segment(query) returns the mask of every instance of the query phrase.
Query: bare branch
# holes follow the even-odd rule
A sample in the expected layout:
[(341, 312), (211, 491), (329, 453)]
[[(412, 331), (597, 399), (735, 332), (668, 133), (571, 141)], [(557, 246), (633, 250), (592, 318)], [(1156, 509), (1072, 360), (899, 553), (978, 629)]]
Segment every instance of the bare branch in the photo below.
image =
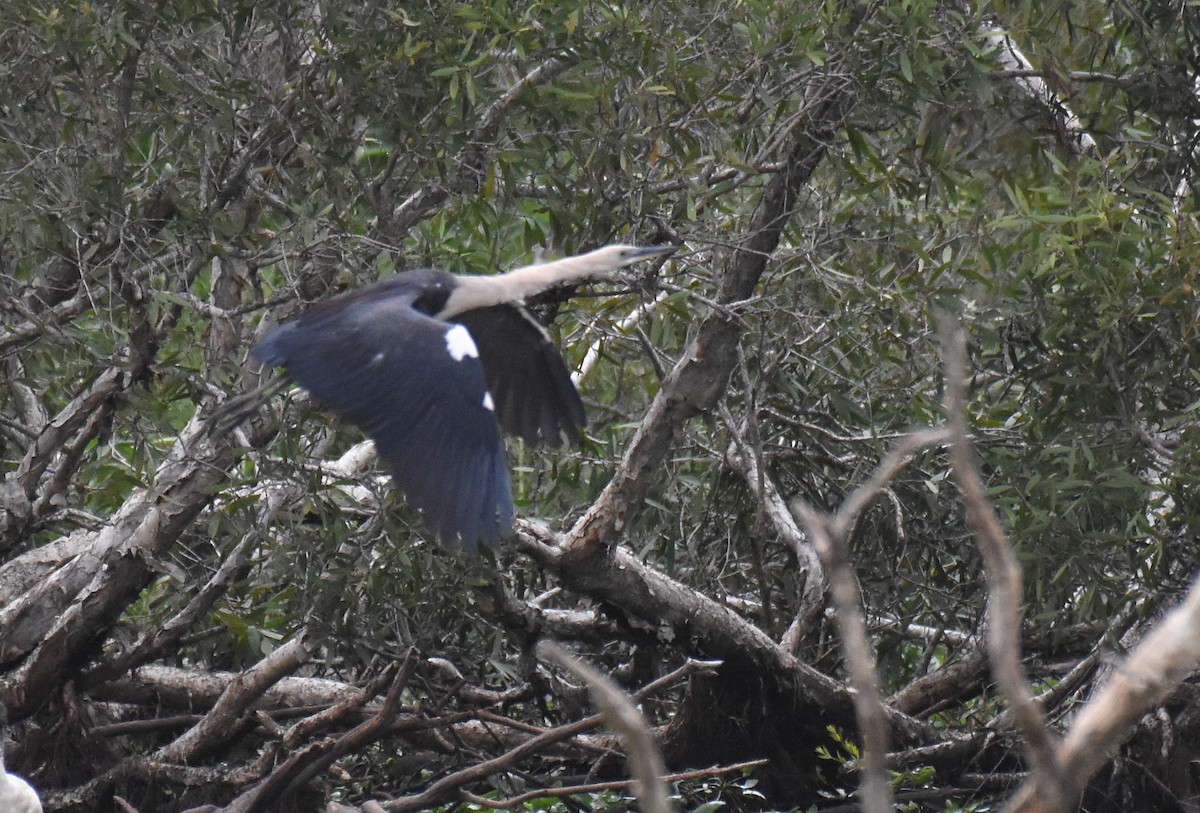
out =
[(886, 813), (894, 808), (894, 801), (886, 770), (889, 736), (889, 726), (855, 572), (850, 560), (850, 536), (859, 516), (916, 451), (948, 439), (949, 433), (944, 427), (915, 431), (904, 437), (884, 458), (868, 480), (849, 495), (835, 516), (830, 517), (799, 501), (792, 504), (792, 511), (803, 525), (825, 567), (851, 683), (854, 689), (852, 696), (862, 741), (862, 806), (869, 813)]
[(8, 306), (22, 313), (27, 320), (0, 331), (0, 354), (7, 354), (14, 349), (26, 343), (34, 341), (45, 336), (50, 326), (55, 326), (69, 322), (76, 316), (93, 306), (94, 292), (74, 294), (68, 299), (58, 302), (41, 312), (36, 313), (20, 300), (15, 300)]
[(1063, 793), (1066, 779), (1055, 756), (1055, 740), (1035, 699), (1021, 663), (1021, 571), (1015, 556), (988, 501), (967, 434), (965, 395), (966, 355), (965, 337), (960, 326), (948, 317), (942, 317), (940, 327), (942, 335), (946, 386), (946, 414), (953, 433), (951, 465), (963, 493), (968, 522), (975, 534), (989, 578), (987, 641), (995, 679), (1013, 714), (1013, 720), (1022, 735), (1028, 765), (1049, 811), (1064, 810), (1067, 798)]
[(736, 441), (726, 453), (726, 460), (742, 477), (782, 541), (795, 551), (798, 561), (798, 569), (803, 584), (794, 621), (789, 627), (783, 645), (793, 653), (818, 619), (823, 608), (827, 581), (824, 568), (810, 541), (806, 539), (773, 480), (764, 470), (754, 450), (742, 441), (732, 418), (726, 410), (726, 424)]
[(1118, 740), (1120, 734), (1163, 700), (1185, 678), (1200, 666), (1200, 578), (1196, 578), (1182, 603), (1165, 616), (1117, 668), (1108, 684), (1092, 698), (1071, 724), (1070, 732), (1060, 745), (1060, 759), (1073, 787), (1077, 788), (1105, 762)]
[(129, 385), (129, 377), (126, 371), (120, 367), (112, 367), (107, 369), (60, 411), (53, 421), (43, 428), (34, 444), (29, 448), (18, 469), (19, 482), (28, 494), (36, 492), (39, 479), (50, 464), (53, 457), (67, 441), (68, 437), (81, 426), (110, 399)]
[[(1123, 738), (1141, 717), (1164, 701), (1169, 693), (1200, 666), (1200, 580), (1200, 576), (1193, 582), (1182, 603), (1165, 616), (1112, 673), (1112, 678), (1087, 704), (1072, 721), (1069, 732), (1058, 748), (1057, 759), (1063, 778), (1062, 796), (1072, 800), (1079, 794), (1087, 782), (1111, 757)], [(1046, 798), (1039, 777), (1036, 773), (1033, 782), (1026, 782), (1005, 808), (1008, 813), (1039, 813), (1056, 810), (1054, 797)]]
[(162, 748), (154, 755), (157, 761), (183, 763), (203, 752), (211, 749), (228, 740), (238, 729), (239, 718), (251, 704), (280, 679), (308, 661), (311, 656), (303, 644), (303, 632), (277, 649), (262, 661), (248, 669), (230, 684), (209, 713), (197, 725), (173, 742)]
[[(460, 167), (459, 184), (477, 189), (483, 184), (483, 170), (496, 128), (509, 108), (529, 89), (551, 81), (570, 67), (573, 61), (561, 55), (547, 58), (518, 80), (485, 110), (466, 145), (455, 158), (455, 163)], [(416, 224), (428, 216), (449, 199), (453, 190), (440, 180), (432, 180), (410, 195), (386, 216), (386, 226), (393, 240), (404, 235)]]
[[(319, 741), (293, 753), (271, 773), (267, 779), (241, 795), (225, 808), (225, 813), (250, 813), (277, 804), (279, 800), (289, 798), (294, 791), (308, 782), (319, 772), (325, 770), (342, 755), (377, 740), (388, 733), (390, 725), (398, 710), (402, 691), (407, 686), (418, 660), (415, 651), (410, 650), (402, 666), (395, 671), (387, 697), (376, 714), (336, 740)], [(365, 691), (362, 697), (349, 699), (335, 708), (343, 714), (349, 708), (360, 704), (368, 695)], [(331, 716), (336, 710), (331, 709), (322, 714)]]
[[(696, 336), (657, 393), (608, 486), (566, 536), (566, 544), (579, 558), (595, 553), (612, 543), (628, 515), (638, 508), (651, 486), (652, 479), (684, 422), (717, 402), (737, 361), (736, 345), (742, 333), (736, 315), (722, 307), (711, 311), (700, 324)], [(732, 256), (718, 286), (716, 303), (726, 307), (751, 297), (797, 201), (798, 191), (822, 160), (833, 133), (855, 100), (848, 81), (834, 88), (810, 114), (809, 129), (792, 132), (785, 168), (771, 177), (760, 198), (746, 230), (746, 236)]]
[(661, 753), (655, 744), (646, 720), (634, 705), (630, 697), (614, 682), (598, 670), (583, 662), (552, 642), (544, 641), (539, 645), (540, 653), (581, 677), (588, 685), (595, 705), (599, 708), (606, 724), (620, 735), (626, 748), (630, 771), (637, 780), (636, 796), (641, 809), (647, 813), (669, 813), (674, 809), (668, 788), (662, 778), (666, 772)]
[(159, 627), (144, 635), (130, 647), (115, 657), (83, 675), (78, 682), (81, 687), (87, 687), (112, 678), (148, 661), (168, 647), (178, 642), (196, 622), (209, 610), (230, 584), (244, 568), (249, 550), (259, 542), (260, 528), (256, 528), (253, 532), (246, 534), (205, 585), (177, 615)]
[[(523, 742), (497, 757), (457, 771), (433, 783), (421, 793), (390, 801), (382, 805), (384, 809), (392, 812), (424, 810), (455, 798), (463, 787), (510, 768), (525, 757), (538, 753), (550, 745), (576, 736), (602, 723), (602, 715), (596, 714), (573, 723), (548, 730)], [(641, 698), (675, 683), (683, 676), (712, 665), (699, 661), (688, 661), (678, 669), (648, 684), (636, 693), (636, 697)]]
[[(625, 334), (637, 328), (642, 321), (652, 315), (657, 306), (670, 295), (669, 291), (661, 291), (653, 300), (640, 304), (609, 330), (615, 334)], [(585, 379), (602, 356), (606, 336), (601, 335), (591, 342), (578, 369), (571, 374), (571, 380), (577, 386)]]
[[(621, 791), (629, 783), (622, 781), (598, 782), (557, 787), (541, 788), (501, 800), (479, 796), (465, 791), (461, 794), (465, 800), (488, 808), (509, 810), (523, 807), (530, 800), (548, 797), (558, 798), (580, 794), (589, 794), (598, 793), (608, 790)], [(708, 768), (671, 773), (662, 776), (663, 782), (672, 783), (742, 772), (767, 764), (768, 760), (760, 759), (727, 765), (719, 765)]]
[(901, 437), (880, 462), (868, 480), (856, 489), (846, 498), (834, 517), (832, 530), (838, 538), (847, 539), (863, 512), (881, 493), (891, 479), (909, 463), (912, 456), (920, 450), (948, 442), (952, 437), (951, 428), (944, 425), (916, 430)]
[(1042, 72), (1034, 71), (1032, 64), (1008, 33), (996, 24), (984, 25), (980, 32), (987, 43), (993, 50), (1003, 70), (1010, 72), (1014, 80), (1024, 93), (1041, 104), (1057, 116), (1065, 133), (1070, 137), (1069, 143), (1077, 153), (1094, 151), (1097, 147), (1096, 142), (1078, 117), (1051, 87)]
[(0, 610), (0, 624), (6, 633), (0, 644), (3, 659), (16, 659), (30, 652), (18, 670), (9, 673), (0, 685), (0, 698), (7, 698), (9, 707), (18, 717), (43, 701), (66, 672), (142, 588), (151, 574), (149, 560), (171, 546), (213, 497), (215, 487), (234, 460), (233, 449), (226, 443), (215, 443), (206, 436), (203, 416), (194, 415), (157, 469), (151, 490), (133, 492), (103, 528), (83, 535), (88, 541), (81, 553), (30, 588), (19, 599)]

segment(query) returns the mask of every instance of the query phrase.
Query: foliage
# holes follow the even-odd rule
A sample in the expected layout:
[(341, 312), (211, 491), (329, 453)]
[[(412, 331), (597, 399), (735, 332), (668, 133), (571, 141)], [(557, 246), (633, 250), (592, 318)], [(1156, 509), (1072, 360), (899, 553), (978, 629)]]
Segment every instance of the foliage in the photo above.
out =
[[(688, 250), (639, 289), (535, 303), (574, 369), (599, 352), (581, 387), (592, 419), (580, 451), (509, 447), (518, 512), (568, 530), (608, 485), (666, 375), (686, 353), (788, 144), (836, 96), (844, 105), (753, 298), (737, 305), (738, 361), (721, 401), (785, 497), (834, 510), (901, 432), (942, 418), (935, 314), (956, 311), (971, 336), (974, 426), (992, 497), (1024, 568), (1028, 640), (1040, 663), (1077, 659), (1168, 605), (1200, 566), (1200, 437), (1192, 423), (1200, 397), (1196, 335), (1200, 228), (1190, 181), (1196, 165), (1195, 18), (1190, 8), (1085, 4), (802, 3), (730, 0), (703, 7), (682, 2), (338, 4), (190, 0), (46, 4), (11, 0), (0, 14), (0, 470), (6, 478), (0, 520), (7, 560), (109, 526), (157, 477), (192, 420), (259, 382), (246, 350), (270, 325), (331, 293), (420, 265), (481, 274), (614, 241), (682, 240)], [(178, 615), (241, 541), (252, 538), (244, 567), (159, 663), (205, 670), (243, 670), (304, 630), (317, 659), (311, 673), (361, 684), (413, 648), (454, 663), (471, 685), (494, 691), (528, 687), (512, 713), (538, 727), (572, 720), (578, 703), (553, 696), (528, 654), (528, 632), (503, 609), (504, 593), (541, 610), (595, 611), (598, 627), (578, 643), (634, 686), (705, 646), (574, 590), (513, 547), (471, 561), (443, 557), (382, 476), (331, 477), (320, 469), (362, 439), (358, 432), (290, 394), (268, 406), (266, 439), (241, 437), (204, 510), (157, 556), (115, 622), (70, 664), (81, 674)], [(728, 462), (732, 428), (719, 410), (685, 424), (619, 543), (689, 589), (729, 605), (776, 641), (801, 609), (795, 550), (781, 543), (746, 479)], [(900, 475), (858, 525), (853, 551), (888, 693), (963, 657), (983, 623), (985, 581), (941, 453), (929, 451)], [(1059, 117), (1001, 73), (980, 31), (998, 21), (1053, 81), (1099, 146), (1077, 153)], [(343, 788), (348, 796), (406, 792), (383, 754)], [(803, 640), (802, 660), (840, 679), (842, 663), (823, 626)], [(998, 713), (973, 690), (945, 700), (955, 727)], [(711, 779), (688, 803), (761, 793), (742, 780)], [(414, 702), (473, 708), (426, 676)], [(53, 730), (58, 692), (20, 715)], [(61, 765), (42, 774), (64, 788), (89, 779)], [(2, 694), (19, 694), (21, 654), (11, 658)], [(667, 724), (683, 701), (675, 696), (646, 705)], [(459, 755), (430, 756), (425, 779), (450, 769)], [(853, 746), (839, 735), (816, 748)]]

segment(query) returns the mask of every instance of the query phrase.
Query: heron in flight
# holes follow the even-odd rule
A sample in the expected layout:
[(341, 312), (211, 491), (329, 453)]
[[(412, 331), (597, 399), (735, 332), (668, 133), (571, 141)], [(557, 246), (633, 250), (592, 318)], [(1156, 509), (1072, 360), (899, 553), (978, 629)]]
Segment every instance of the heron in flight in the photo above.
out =
[(31, 785), (20, 777), (7, 772), (4, 757), (7, 728), (7, 707), (0, 702), (0, 811), (7, 813), (42, 813), (43, 809), (38, 795)]
[(322, 405), (364, 430), (393, 474), (393, 480), (447, 549), (476, 551), (479, 543), (490, 544), (511, 530), (514, 513), (500, 430), (534, 444), (542, 441), (557, 447), (561, 434), (577, 442), (586, 419), (582, 401), (546, 331), (523, 309), (524, 299), (551, 288), (613, 278), (628, 265), (675, 252), (677, 245), (610, 245), (587, 253), (491, 276), (462, 276), (431, 269), (412, 270), (319, 303), (271, 332), (251, 352), (263, 364), (281, 367)]

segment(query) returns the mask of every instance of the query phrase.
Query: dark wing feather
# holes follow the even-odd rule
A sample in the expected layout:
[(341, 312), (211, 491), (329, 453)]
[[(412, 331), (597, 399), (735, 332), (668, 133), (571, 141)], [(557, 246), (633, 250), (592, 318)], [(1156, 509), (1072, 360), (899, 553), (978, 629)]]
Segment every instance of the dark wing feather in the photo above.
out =
[(522, 307), (506, 304), (470, 310), (456, 316), (455, 320), (466, 326), (474, 337), (481, 354), (487, 385), (494, 398), (499, 421), (504, 430), (532, 444), (542, 441), (558, 447), (561, 433), (577, 443), (586, 420), (584, 407), (560, 354), (544, 331)]
[(375, 441), (379, 455), (388, 463), (396, 485), (419, 510), (446, 548), (476, 550), (479, 541), (492, 543), (511, 529), (514, 512), (499, 430), (494, 412), (486, 406), (487, 391), (481, 359), (474, 356), (452, 357), (447, 342), (447, 332), (458, 327), (420, 314), (410, 306), (419, 289), (393, 284), (374, 298), (360, 294), (346, 300), (344, 307), (331, 307), (329, 302), (274, 330), (252, 353), (264, 363), (283, 366), (314, 398), (360, 428)]

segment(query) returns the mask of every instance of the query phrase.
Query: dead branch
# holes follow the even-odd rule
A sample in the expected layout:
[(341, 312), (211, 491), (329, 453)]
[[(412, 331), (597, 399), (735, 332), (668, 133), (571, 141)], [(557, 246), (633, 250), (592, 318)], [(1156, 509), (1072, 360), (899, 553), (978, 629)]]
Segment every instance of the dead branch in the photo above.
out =
[(204, 614), (208, 612), (219, 597), (224, 594), (226, 588), (244, 569), (248, 552), (259, 540), (257, 528), (241, 540), (209, 580), (177, 615), (158, 628), (145, 634), (128, 649), (84, 674), (78, 682), (81, 688), (92, 686), (117, 676), (145, 663), (179, 641)]
[[(97, 685), (89, 690), (89, 696), (96, 700), (143, 705), (156, 705), (177, 708), (210, 708), (239, 675), (233, 672), (187, 669), (151, 664), (136, 668), (129, 673)], [(350, 684), (326, 678), (288, 676), (281, 679), (267, 690), (258, 704), (260, 708), (277, 709), (333, 705), (358, 694), (360, 690)]]
[(1063, 795), (1066, 780), (1055, 757), (1055, 740), (1035, 699), (1021, 662), (1021, 573), (1019, 564), (988, 501), (968, 437), (965, 399), (966, 351), (965, 337), (959, 325), (943, 316), (940, 325), (946, 374), (946, 414), (953, 436), (950, 452), (952, 469), (962, 491), (969, 524), (974, 532), (983, 557), (989, 580), (987, 638), (994, 677), (1013, 714), (1013, 720), (1022, 736), (1027, 762), (1049, 811), (1065, 810), (1067, 797)]
[(1009, 813), (1049, 813), (1062, 807), (1054, 807), (1058, 796), (1075, 799), (1091, 777), (1108, 761), (1125, 736), (1142, 716), (1160, 704), (1179, 683), (1200, 666), (1200, 580), (1199, 576), (1192, 584), (1182, 603), (1163, 617), (1113, 672), (1110, 681), (1094, 695), (1073, 720), (1068, 733), (1059, 746), (1056, 757), (1064, 782), (1058, 794), (1045, 795), (1038, 774), (1024, 784), (1004, 809)]
[(634, 793), (642, 810), (648, 813), (670, 813), (674, 808), (671, 802), (670, 793), (662, 777), (666, 772), (662, 756), (652, 737), (648, 724), (631, 699), (616, 683), (596, 669), (576, 658), (564, 649), (548, 641), (542, 641), (538, 652), (581, 677), (588, 685), (594, 702), (608, 726), (619, 734), (625, 746), (629, 768), (636, 781)]
[[(548, 57), (515, 82), (485, 110), (466, 145), (453, 161), (460, 169), (457, 185), (477, 190), (484, 182), (482, 171), (495, 130), (515, 101), (531, 88), (550, 82), (574, 63), (563, 55)], [(417, 223), (429, 216), (451, 197), (452, 190), (441, 179), (429, 182), (411, 194), (392, 210), (384, 214), (388, 235), (392, 242), (399, 244), (406, 233)], [(371, 184), (373, 193), (369, 196), (374, 200), (379, 200), (377, 191), (392, 171), (394, 164), (389, 164), (388, 169)]]
[[(546, 797), (559, 798), (582, 794), (600, 793), (606, 791), (624, 791), (628, 786), (628, 782), (624, 780), (618, 781), (602, 782), (541, 788), (501, 800), (484, 797), (462, 791), (463, 800), (489, 808), (510, 810), (522, 807), (529, 801)], [(768, 760), (760, 759), (727, 765), (721, 765), (708, 768), (666, 774), (661, 777), (664, 782), (673, 784), (678, 782), (746, 771), (766, 764)]]
[(870, 813), (884, 813), (893, 809), (894, 801), (885, 768), (889, 737), (888, 717), (882, 699), (876, 666), (856, 577), (850, 558), (850, 536), (860, 515), (916, 451), (946, 440), (949, 434), (944, 427), (914, 432), (904, 437), (884, 458), (868, 480), (852, 492), (835, 515), (830, 517), (800, 502), (793, 503), (792, 510), (806, 530), (825, 568), (853, 692), (852, 697), (862, 741), (862, 805)]
[(86, 550), (0, 612), (0, 626), (6, 633), (0, 644), (0, 661), (11, 661), (29, 653), (24, 662), (0, 684), (0, 700), (6, 700), (15, 717), (21, 717), (40, 704), (92, 645), (96, 637), (105, 634), (113, 621), (152, 576), (148, 558), (159, 555), (172, 545), (209, 501), (233, 460), (233, 449), (226, 443), (215, 443), (205, 436), (203, 419), (198, 413), (187, 425), (156, 472), (152, 489), (133, 493), (103, 528), (93, 534)]
[(426, 809), (452, 800), (463, 786), (479, 781), (495, 773), (507, 770), (523, 758), (539, 752), (546, 747), (587, 731), (601, 721), (600, 715), (594, 715), (571, 724), (561, 726), (529, 739), (498, 757), (476, 764), (455, 772), (434, 783), (421, 793), (387, 802), (382, 806), (389, 811), (412, 811)]
[(416, 652), (410, 651), (401, 667), (396, 671), (384, 703), (374, 716), (335, 740), (327, 740), (314, 743), (293, 753), (262, 782), (240, 796), (224, 808), (225, 813), (250, 813), (287, 798), (342, 755), (379, 739), (387, 734), (398, 709), (401, 693), (407, 685), (417, 663)]
[[(701, 322), (695, 338), (662, 384), (608, 485), (563, 540), (574, 559), (597, 557), (615, 541), (628, 516), (640, 506), (675, 437), (685, 421), (716, 404), (737, 361), (736, 347), (742, 332), (735, 312), (724, 307), (712, 310)], [(786, 168), (769, 179), (747, 227), (745, 238), (734, 253), (718, 285), (716, 303), (727, 307), (751, 297), (792, 211), (799, 191), (823, 158), (833, 132), (853, 105), (853, 95), (848, 82), (831, 89), (808, 120), (809, 129), (794, 133), (787, 150)]]
[(193, 728), (157, 752), (154, 759), (162, 762), (184, 763), (204, 752), (213, 749), (233, 736), (240, 729), (239, 722), (246, 709), (271, 686), (309, 660), (311, 654), (303, 646), (303, 631), (232, 681), (209, 713)]
[(829, 592), (835, 608), (835, 618), (853, 691), (852, 696), (862, 742), (862, 778), (860, 788), (863, 809), (868, 813), (886, 813), (893, 809), (894, 803), (884, 767), (885, 757), (888, 750), (888, 721), (883, 706), (874, 656), (866, 628), (861, 600), (854, 571), (849, 559), (848, 540), (835, 536), (828, 518), (802, 503), (797, 503), (793, 508), (806, 530), (824, 564), (829, 582)]
[(799, 597), (796, 615), (781, 643), (789, 652), (797, 653), (799, 644), (809, 634), (824, 608), (824, 598), (827, 581), (824, 568), (815, 550), (800, 529), (773, 479), (765, 470), (756, 450), (744, 441), (730, 414), (725, 410), (727, 428), (733, 436), (734, 443), (726, 453), (726, 461), (743, 479), (782, 541), (795, 551), (798, 561), (799, 577), (803, 586)]
[[(363, 708), (388, 686), (407, 685), (415, 665), (416, 652), (410, 651), (405, 660), (398, 668), (392, 665), (366, 687), (356, 696), (348, 696), (325, 710), (312, 715), (296, 723), (285, 735), (282, 742), (285, 747), (294, 747), (317, 732), (325, 729), (347, 717), (349, 713)], [(389, 718), (394, 718), (397, 712), (393, 708), (389, 713)], [(399, 679), (402, 674), (405, 678), (401, 683)]]
[(966, 695), (981, 684), (987, 673), (986, 656), (981, 646), (975, 646), (955, 661), (914, 680), (887, 699), (888, 704), (906, 713), (924, 717), (938, 705)]
[(51, 422), (44, 427), (32, 427), (38, 434), (36, 441), (29, 447), (17, 471), (18, 480), (26, 493), (32, 497), (38, 490), (38, 482), (56, 455), (67, 442), (68, 438), (108, 401), (130, 384), (130, 375), (121, 367), (110, 367), (67, 404)]
[[(499, 756), (449, 774), (431, 785), (423, 792), (384, 803), (383, 808), (392, 812), (421, 810), (444, 803), (457, 797), (463, 788), (496, 773), (508, 770), (523, 759), (537, 753), (552, 745), (577, 736), (601, 723), (603, 716), (596, 714), (570, 724), (550, 729), (528, 739)], [(689, 659), (677, 669), (651, 682), (634, 693), (635, 697), (641, 699), (674, 684), (684, 677), (695, 672), (712, 668), (714, 664)]]

